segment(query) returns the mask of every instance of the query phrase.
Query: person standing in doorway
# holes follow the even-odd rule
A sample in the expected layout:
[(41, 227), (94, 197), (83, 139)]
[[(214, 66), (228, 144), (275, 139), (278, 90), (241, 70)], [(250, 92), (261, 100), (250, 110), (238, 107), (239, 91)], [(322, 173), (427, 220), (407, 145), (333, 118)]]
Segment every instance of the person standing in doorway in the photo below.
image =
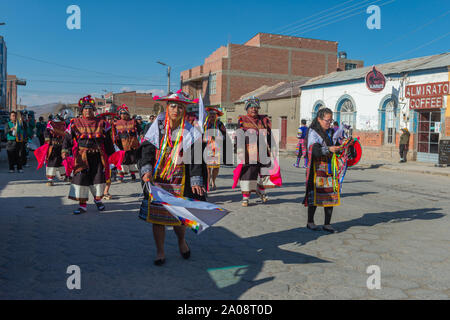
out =
[(401, 128), (402, 134), (400, 137), (399, 149), (400, 157), (400, 163), (407, 162), (407, 154), (409, 149), (409, 145), (410, 133), (407, 128), (403, 128), (402, 130)]

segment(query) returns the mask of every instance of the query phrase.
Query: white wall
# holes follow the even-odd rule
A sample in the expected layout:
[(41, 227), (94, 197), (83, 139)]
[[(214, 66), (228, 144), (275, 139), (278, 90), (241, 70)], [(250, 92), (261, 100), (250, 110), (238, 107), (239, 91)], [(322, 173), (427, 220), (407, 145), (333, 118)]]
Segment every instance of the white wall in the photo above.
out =
[[(409, 99), (404, 99), (404, 90), (406, 85), (424, 84), (429, 83), (447, 81), (449, 80), (448, 72), (438, 72), (430, 74), (408, 76), (405, 81), (397, 76), (386, 76), (386, 86), (383, 91), (376, 93), (371, 92), (366, 86), (365, 81), (362, 79), (356, 83), (344, 84), (330, 84), (317, 88), (312, 89), (308, 88), (302, 88), (301, 97), (301, 114), (300, 119), (306, 119), (311, 122), (312, 113), (316, 102), (320, 100), (324, 102), (325, 106), (336, 112), (340, 98), (345, 95), (351, 96), (355, 103), (355, 108), (357, 113), (356, 122), (356, 130), (379, 130), (379, 113), (380, 105), (385, 97), (391, 94), (398, 96), (399, 108), (402, 113), (406, 113), (409, 117)], [(401, 121), (400, 126), (407, 125), (409, 128), (409, 123), (404, 123)], [(444, 97), (444, 107), (446, 104), (446, 97)], [(332, 119), (336, 119), (335, 115)]]

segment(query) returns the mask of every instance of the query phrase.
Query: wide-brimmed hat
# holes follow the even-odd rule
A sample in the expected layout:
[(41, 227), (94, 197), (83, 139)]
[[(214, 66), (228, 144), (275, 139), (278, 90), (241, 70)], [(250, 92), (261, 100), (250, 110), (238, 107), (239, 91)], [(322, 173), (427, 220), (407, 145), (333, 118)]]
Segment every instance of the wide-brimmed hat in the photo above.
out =
[(207, 107), (205, 108), (206, 112), (210, 113), (208, 112), (214, 112), (219, 116), (223, 116), (224, 113), (222, 112), (218, 109), (214, 107)]
[(170, 103), (171, 102), (180, 103), (184, 105), (193, 104), (198, 103), (198, 99), (191, 100), (189, 99), (187, 94), (181, 91), (181, 89), (175, 93), (165, 96), (161, 97), (157, 96), (154, 96), (153, 100), (158, 101), (166, 101)]

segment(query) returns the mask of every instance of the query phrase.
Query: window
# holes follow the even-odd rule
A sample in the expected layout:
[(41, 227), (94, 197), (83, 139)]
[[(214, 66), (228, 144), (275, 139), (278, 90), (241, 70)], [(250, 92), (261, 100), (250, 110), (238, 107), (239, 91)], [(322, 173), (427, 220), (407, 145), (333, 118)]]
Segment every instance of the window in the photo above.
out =
[(209, 94), (212, 95), (216, 94), (216, 74), (213, 74), (209, 76)]
[(353, 104), (351, 100), (346, 98), (341, 101), (339, 106), (338, 109), (338, 122), (349, 125), (354, 129), (355, 129), (355, 109)]
[(346, 63), (345, 66), (345, 70), (349, 70), (356, 69), (357, 67), (357, 65), (355, 64), (350, 63)]
[(318, 111), (321, 109), (325, 108), (325, 105), (321, 102), (319, 101), (315, 103), (312, 114), (312, 118), (313, 120), (316, 116)]

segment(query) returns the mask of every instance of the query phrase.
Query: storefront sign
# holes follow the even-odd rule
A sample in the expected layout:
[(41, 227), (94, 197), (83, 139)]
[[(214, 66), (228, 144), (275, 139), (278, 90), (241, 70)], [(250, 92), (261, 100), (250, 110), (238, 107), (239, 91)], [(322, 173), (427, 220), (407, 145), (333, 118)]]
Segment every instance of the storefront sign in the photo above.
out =
[(439, 96), (441, 97), (436, 97), (410, 98), (410, 109), (431, 109), (442, 108), (443, 106), (443, 96)]
[(386, 79), (384, 75), (374, 67), (373, 68), (366, 76), (366, 85), (369, 90), (373, 92), (378, 92), (382, 91), (385, 87), (386, 83)]
[(450, 89), (450, 82), (440, 82), (436, 83), (433, 83), (416, 85), (406, 86), (405, 97), (408, 98), (417, 98), (436, 97), (445, 95), (449, 95)]
[(450, 82), (437, 82), (439, 83), (434, 83), (414, 85), (407, 86), (405, 90), (405, 97), (410, 99), (410, 109), (439, 109), (444, 107), (444, 96), (449, 95), (450, 91)]

